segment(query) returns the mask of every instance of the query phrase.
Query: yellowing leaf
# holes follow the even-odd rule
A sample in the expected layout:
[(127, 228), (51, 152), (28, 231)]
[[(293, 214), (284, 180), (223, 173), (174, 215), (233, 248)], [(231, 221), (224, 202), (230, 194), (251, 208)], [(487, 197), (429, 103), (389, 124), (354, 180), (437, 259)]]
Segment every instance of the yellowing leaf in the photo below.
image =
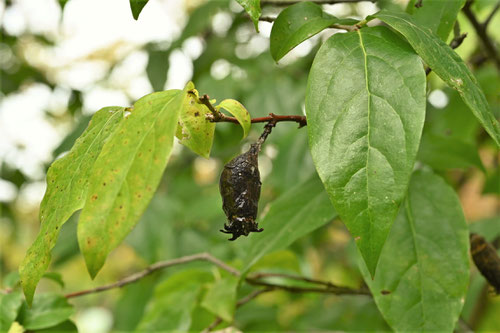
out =
[(239, 102), (235, 100), (231, 99), (226, 99), (221, 102), (217, 107), (218, 111), (221, 108), (225, 109), (235, 117), (243, 128), (243, 138), (245, 138), (249, 133), (251, 125), (251, 120), (250, 115), (246, 108)]

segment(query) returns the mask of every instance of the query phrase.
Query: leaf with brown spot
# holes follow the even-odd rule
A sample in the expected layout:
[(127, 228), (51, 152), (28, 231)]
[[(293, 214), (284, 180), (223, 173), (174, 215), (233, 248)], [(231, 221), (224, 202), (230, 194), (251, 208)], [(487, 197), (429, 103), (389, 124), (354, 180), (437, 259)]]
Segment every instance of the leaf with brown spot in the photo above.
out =
[(198, 103), (197, 98), (198, 94), (194, 87), (193, 83), (189, 82), (186, 87), (187, 90), (193, 91), (196, 96), (192, 94), (187, 94), (184, 100), (179, 120), (179, 124), (177, 128), (176, 135), (180, 142), (182, 144), (189, 148), (198, 155), (208, 158), (212, 147), (215, 128), (215, 123), (209, 121), (205, 116), (211, 114), (210, 110), (205, 105)]
[(124, 118), (124, 107), (106, 107), (95, 113), (88, 127), (76, 142), (69, 153), (52, 164), (47, 173), (47, 189), (40, 207), (40, 218), (41, 226), (39, 234), (29, 249), (19, 269), (23, 288), (28, 304), (31, 304), (37, 283), (41, 278), (48, 267), (51, 257), (51, 250), (54, 246), (58, 236), (60, 227), (65, 223), (74, 212), (83, 207), (88, 189), (88, 179), (95, 161), (103, 146)]
[[(172, 151), (174, 136), (180, 112), (187, 95), (187, 88), (183, 91), (172, 90), (150, 94), (137, 101), (134, 106), (134, 111), (128, 116), (127, 121), (122, 123), (119, 130), (106, 143), (93, 168), (88, 192), (98, 196), (98, 200), (92, 201), (90, 195), (82, 211), (78, 225), (78, 237), (80, 248), (85, 260), (89, 273), (93, 279), (103, 265), (107, 256), (127, 235), (135, 225), (150, 201), (159, 183)], [(85, 240), (90, 237), (94, 240), (89, 245)], [(102, 186), (102, 182), (106, 182), (107, 186)], [(115, 221), (121, 221), (116, 226)], [(146, 191), (149, 187), (153, 191)], [(123, 146), (124, 141), (129, 143)]]

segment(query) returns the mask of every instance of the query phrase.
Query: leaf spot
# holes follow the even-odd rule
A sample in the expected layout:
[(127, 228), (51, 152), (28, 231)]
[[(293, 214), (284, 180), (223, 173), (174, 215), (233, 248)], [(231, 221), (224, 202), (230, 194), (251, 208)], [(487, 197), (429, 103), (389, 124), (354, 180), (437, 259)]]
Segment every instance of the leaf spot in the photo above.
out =
[(95, 195), (92, 195), (91, 200), (93, 201), (97, 200), (98, 197), (97, 194), (93, 194)]

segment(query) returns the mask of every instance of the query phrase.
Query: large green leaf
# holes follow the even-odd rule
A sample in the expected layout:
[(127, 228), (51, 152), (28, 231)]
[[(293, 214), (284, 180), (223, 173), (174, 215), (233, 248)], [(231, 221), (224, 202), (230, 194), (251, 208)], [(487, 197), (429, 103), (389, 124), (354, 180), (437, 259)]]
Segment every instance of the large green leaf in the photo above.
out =
[(417, 55), (402, 39), (385, 27), (374, 27), (343, 34), (336, 34), (323, 44), (316, 56), (310, 72), (306, 100), (306, 107), (310, 147), (316, 168), (338, 213), (353, 236), (373, 276), (380, 253), (405, 194), (417, 152), (425, 115), (425, 73)]
[(457, 90), (462, 98), (485, 129), (494, 140), (499, 147), (500, 145), (500, 125), (490, 109), (487, 100), (476, 79), (463, 61), (446, 43), (442, 41), (432, 32), (427, 29), (419, 27), (417, 23), (408, 14), (400, 12), (392, 12), (383, 10), (373, 16), (383, 21), (403, 35), (432, 70), (445, 82), (451, 87)]
[(251, 237), (247, 256), (244, 262), (244, 272), (250, 268), (261, 258), (268, 253), (286, 248), (296, 240), (331, 221), (336, 217), (336, 213), (318, 177), (315, 176), (303, 182), (298, 184), (274, 201), (270, 206), (269, 210), (263, 219), (259, 223), (259, 227), (263, 227), (265, 231), (257, 237)]
[(418, 171), (413, 174), (405, 203), (400, 212), (381, 255), (376, 275), (373, 280), (364, 264), (360, 264), (365, 279), (383, 316), (395, 331), (427, 332), (432, 331), (452, 332), (463, 306), (469, 279), (469, 261), (468, 257), (469, 243), (468, 229), (458, 197), (453, 190), (443, 179), (429, 171)]
[(170, 90), (147, 95), (136, 102), (131, 113), (105, 144), (92, 170), (86, 202), (79, 219), (77, 234), (80, 249), (85, 259), (88, 271), (93, 279), (101, 268), (107, 256), (124, 238), (134, 226), (151, 199), (159, 183), (173, 147), (173, 141), (179, 115), (187, 91)]
[(197, 302), (198, 296), (200, 292), (202, 284), (211, 281), (211, 274), (205, 271), (195, 270), (187, 270), (178, 273), (170, 277), (156, 287), (154, 294), (137, 329), (138, 332), (165, 331), (187, 332), (191, 325), (191, 314)]
[(37, 283), (48, 267), (51, 259), (51, 251), (57, 240), (61, 227), (75, 211), (83, 207), (87, 194), (89, 179), (92, 168), (105, 143), (114, 132), (119, 124), (124, 121), (124, 108), (118, 107), (108, 107), (100, 110), (93, 117), (88, 127), (82, 135), (76, 142), (69, 153), (52, 164), (47, 173), (47, 189), (40, 207), (40, 217), (41, 227), (38, 235), (34, 242), (28, 250), (26, 256), (21, 264), (19, 269), (21, 281), (28, 304), (31, 304)]
[(353, 24), (357, 22), (356, 20), (342, 20), (335, 17), (324, 12), (320, 6), (311, 2), (300, 2), (287, 8), (281, 12), (275, 21), (272, 28), (270, 38), (270, 49), (273, 59), (277, 61), (284, 57), (288, 52), (305, 40), (315, 35), (323, 30), (333, 24)]
[(465, 3), (466, 0), (425, 0), (419, 8), (415, 7), (416, 0), (411, 0), (408, 4), (408, 10), (419, 27), (431, 29), (440, 39), (446, 42), (450, 32), (453, 28), (459, 12)]
[(11, 325), (15, 320), (17, 316), (23, 302), (22, 293), (19, 291), (14, 291), (7, 294), (0, 294), (0, 332), (4, 332), (8, 331)]
[(132, 13), (135, 20), (137, 20), (140, 14), (144, 7), (148, 2), (150, 0), (129, 0)]
[(74, 310), (72, 305), (68, 303), (67, 299), (64, 296), (55, 294), (41, 294), (35, 299), (31, 308), (28, 308), (27, 303), (22, 305), (18, 320), (23, 327), (28, 330), (33, 330), (46, 328), (54, 326), (65, 321), (73, 314)]
[(245, 10), (248, 14), (254, 23), (255, 28), (258, 33), (258, 28), (258, 24), (261, 13), (260, 0), (236, 0)]

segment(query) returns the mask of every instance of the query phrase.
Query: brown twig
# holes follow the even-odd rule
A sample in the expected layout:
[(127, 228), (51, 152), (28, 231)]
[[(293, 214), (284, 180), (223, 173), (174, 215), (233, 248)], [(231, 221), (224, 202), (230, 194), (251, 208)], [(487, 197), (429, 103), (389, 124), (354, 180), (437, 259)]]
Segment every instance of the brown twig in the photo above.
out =
[(158, 270), (177, 265), (197, 261), (208, 261), (235, 276), (239, 276), (241, 275), (239, 271), (229, 266), (218, 259), (207, 253), (201, 253), (170, 260), (158, 262), (149, 266), (145, 269), (129, 276), (114, 283), (113, 283), (95, 288), (71, 293), (65, 295), (66, 298), (71, 298), (85, 295), (95, 293), (106, 291), (114, 288), (118, 288), (135, 282)]
[[(305, 116), (293, 115), (277, 115), (270, 113), (268, 117), (264, 117), (252, 118), (250, 123), (267, 123), (271, 122), (276, 123), (285, 121), (294, 122), (298, 123), (300, 128), (307, 125), (307, 121)], [(238, 124), (238, 120), (236, 118), (227, 116), (218, 110), (211, 104), (209, 96), (205, 94), (199, 98), (199, 102), (207, 107), (212, 113), (210, 121), (215, 122), (229, 122)]]
[(499, 71), (500, 69), (500, 58), (494, 45), (492, 41), (488, 36), (486, 31), (487, 29), (487, 25), (495, 13), (498, 9), (498, 4), (494, 9), (490, 15), (483, 24), (480, 23), (473, 12), (471, 7), (474, 0), (468, 0), (462, 9), (462, 10), (472, 25), (476, 32), (489, 58), (493, 61)]
[(251, 279), (261, 279), (271, 277), (277, 277), (294, 280), (307, 282), (309, 283), (323, 285), (330, 288), (347, 289), (349, 288), (341, 287), (337, 286), (328, 281), (324, 281), (295, 275), (280, 273), (256, 273), (250, 276)]

